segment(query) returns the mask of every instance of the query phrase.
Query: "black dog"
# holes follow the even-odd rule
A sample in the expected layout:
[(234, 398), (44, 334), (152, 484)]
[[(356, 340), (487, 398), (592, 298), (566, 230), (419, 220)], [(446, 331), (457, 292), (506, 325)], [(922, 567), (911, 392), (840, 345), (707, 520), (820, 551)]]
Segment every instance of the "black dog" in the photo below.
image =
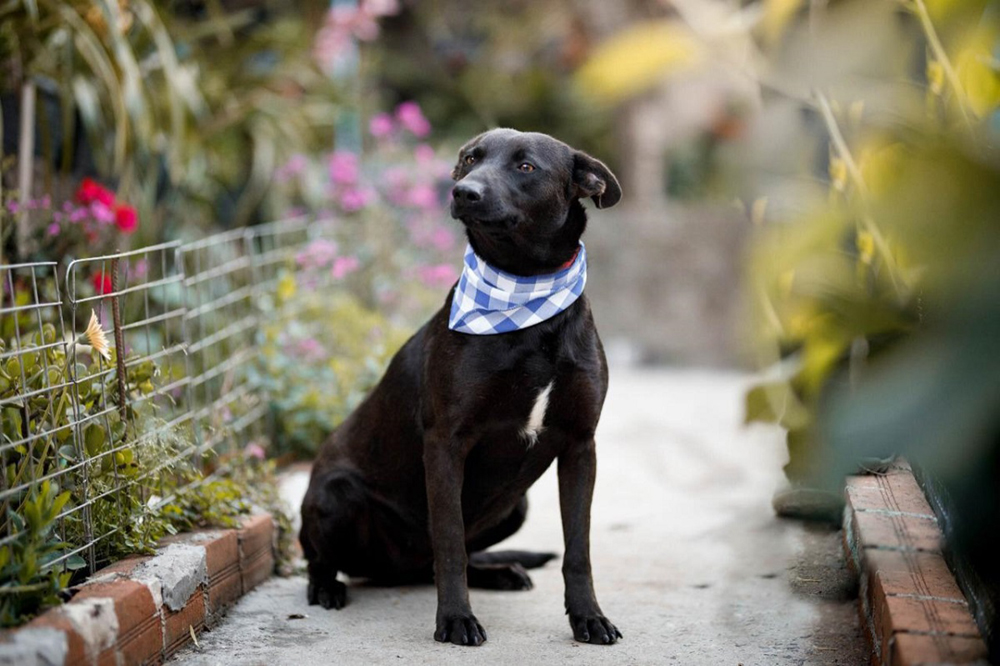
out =
[[(565, 548), (563, 568), (566, 608), (576, 641), (612, 644), (622, 635), (604, 616), (594, 595), (589, 552), (590, 511), (596, 471), (594, 436), (607, 388), (607, 364), (587, 300), (583, 295), (558, 314), (526, 328), (498, 334), (475, 335), (448, 328), (454, 289), (442, 309), (399, 350), (378, 386), (321, 448), (303, 504), (301, 541), (309, 566), (308, 603), (340, 609), (346, 602), (346, 586), (335, 578), (338, 572), (386, 583), (436, 582), (438, 601), (435, 640), (478, 646), (487, 636), (469, 607), (468, 586), (502, 589), (529, 589), (532, 584), (524, 569), (543, 565), (553, 554), (482, 551), (514, 533), (525, 520), (527, 490), (556, 458)], [(547, 276), (574, 262), (587, 219), (579, 198), (590, 196), (600, 209), (617, 204), (622, 194), (617, 180), (603, 163), (546, 135), (499, 129), (479, 135), (460, 150), (451, 214), (465, 225), (471, 247), (488, 265), (515, 276)]]

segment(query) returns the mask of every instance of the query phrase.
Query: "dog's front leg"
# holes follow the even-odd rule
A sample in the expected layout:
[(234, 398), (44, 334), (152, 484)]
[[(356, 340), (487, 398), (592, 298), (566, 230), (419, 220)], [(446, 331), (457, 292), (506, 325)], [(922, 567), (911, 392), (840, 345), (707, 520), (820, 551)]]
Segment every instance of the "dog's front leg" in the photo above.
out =
[(621, 633), (603, 614), (599, 606), (594, 592), (589, 549), (590, 515), (596, 472), (595, 444), (592, 439), (584, 443), (570, 444), (558, 458), (558, 475), (561, 513), (564, 533), (565, 551), (563, 566), (566, 611), (576, 640), (597, 644), (611, 644), (622, 637)]
[(486, 633), (472, 612), (468, 594), (467, 575), (467, 557), (461, 497), (464, 478), (465, 450), (446, 436), (442, 437), (429, 432), (425, 444), (424, 458), (432, 545), (434, 557), (434, 574), (438, 600), (435, 640), (462, 645), (479, 645), (487, 639)]

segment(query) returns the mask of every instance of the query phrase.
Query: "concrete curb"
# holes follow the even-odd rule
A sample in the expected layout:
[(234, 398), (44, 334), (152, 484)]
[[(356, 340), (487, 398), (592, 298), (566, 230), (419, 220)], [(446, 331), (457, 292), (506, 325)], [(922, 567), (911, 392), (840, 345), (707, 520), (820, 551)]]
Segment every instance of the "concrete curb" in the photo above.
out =
[(169, 658), (202, 630), (217, 621), (224, 609), (271, 575), (276, 564), (277, 530), (269, 513), (248, 517), (238, 529), (204, 530), (166, 538), (155, 556), (126, 558), (92, 575), (67, 604), (49, 610), (21, 628), (0, 632), (0, 666), (128, 666), (132, 664), (158, 664)]
[(859, 607), (862, 627), (871, 647), (871, 666), (928, 666), (940, 664), (986, 663), (987, 650), (964, 597), (942, 554), (944, 540), (936, 518), (908, 464), (900, 460), (884, 475), (848, 477), (844, 518), (844, 545), (848, 562), (860, 580)]

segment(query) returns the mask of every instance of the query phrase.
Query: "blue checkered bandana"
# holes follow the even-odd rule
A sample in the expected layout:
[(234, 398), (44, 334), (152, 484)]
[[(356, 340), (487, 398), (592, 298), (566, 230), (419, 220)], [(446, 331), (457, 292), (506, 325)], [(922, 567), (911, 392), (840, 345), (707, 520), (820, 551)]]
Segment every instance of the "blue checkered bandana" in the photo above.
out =
[(524, 329), (550, 319), (572, 305), (583, 292), (587, 278), (585, 248), (581, 242), (578, 254), (571, 265), (552, 274), (524, 277), (504, 272), (489, 265), (468, 246), (465, 253), (463, 271), (454, 292), (449, 321), (449, 328), (459, 332), (478, 335), (492, 335)]

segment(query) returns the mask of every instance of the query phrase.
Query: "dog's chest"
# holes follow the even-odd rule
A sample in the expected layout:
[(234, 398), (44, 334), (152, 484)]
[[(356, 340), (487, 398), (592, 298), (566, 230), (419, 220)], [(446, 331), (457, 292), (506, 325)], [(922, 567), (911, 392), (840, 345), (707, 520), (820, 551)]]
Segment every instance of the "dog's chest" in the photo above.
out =
[(535, 444), (544, 427), (545, 419), (549, 406), (553, 389), (555, 384), (553, 379), (543, 388), (536, 393), (532, 402), (530, 410), (526, 417), (524, 425), (520, 430), (520, 434), (526, 441), (529, 448)]

